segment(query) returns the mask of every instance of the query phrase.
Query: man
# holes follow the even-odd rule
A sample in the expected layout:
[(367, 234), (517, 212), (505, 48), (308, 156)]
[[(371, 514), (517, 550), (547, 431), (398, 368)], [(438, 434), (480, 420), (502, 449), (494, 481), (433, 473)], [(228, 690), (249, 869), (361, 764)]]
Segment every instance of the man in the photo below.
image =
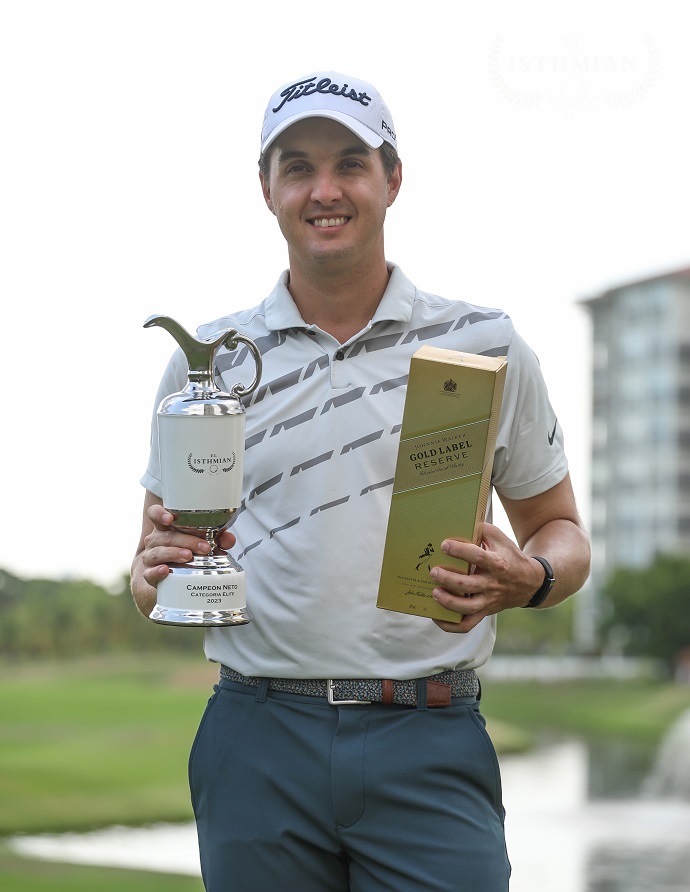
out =
[[(267, 106), (262, 135), (260, 177), (264, 198), (288, 243), (289, 267), (264, 303), (201, 327), (200, 336), (231, 326), (257, 342), (263, 358), (263, 383), (246, 402), (245, 500), (232, 532), (223, 533), (223, 547), (234, 545), (246, 573), (253, 623), (206, 632), (205, 655), (221, 665), (219, 683), (204, 716), (190, 756), (190, 777), (204, 879), (208, 892), (345, 892), (457, 890), (496, 892), (507, 890), (510, 870), (505, 848), (499, 768), (479, 710), (476, 672), (492, 653), (496, 614), (507, 609), (557, 604), (581, 587), (589, 570), (589, 545), (575, 506), (562, 440), (536, 360), (504, 313), (420, 292), (384, 254), (383, 219), (400, 191), (402, 175), (391, 114), (371, 84), (328, 71), (280, 87)], [(440, 549), (475, 566), (473, 576), (432, 568), (437, 602), (463, 616), (454, 624), (376, 609), (377, 591), (410, 357), (422, 343), (467, 352), (509, 356), (492, 482), (504, 505), (519, 547), (495, 526), (486, 522), (481, 547), (455, 539), (452, 527)], [(155, 604), (155, 586), (168, 572), (165, 562), (188, 561), (207, 544), (171, 529), (172, 517), (162, 507), (157, 449), (153, 449), (147, 474), (142, 536), (132, 572), (132, 592), (143, 614)], [(247, 351), (219, 352), (216, 363), (223, 388), (254, 376)], [(186, 366), (176, 354), (165, 373), (157, 399), (182, 388)]]

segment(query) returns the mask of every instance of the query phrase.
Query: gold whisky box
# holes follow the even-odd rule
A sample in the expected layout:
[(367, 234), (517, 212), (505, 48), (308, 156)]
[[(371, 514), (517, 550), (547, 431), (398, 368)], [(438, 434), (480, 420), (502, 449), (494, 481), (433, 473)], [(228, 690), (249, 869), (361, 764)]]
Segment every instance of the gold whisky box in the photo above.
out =
[(468, 564), (441, 552), (441, 543), (447, 538), (463, 538), (479, 544), (488, 502), (496, 438), (507, 365), (506, 356), (489, 357), (424, 346), (415, 352), (411, 360), (377, 602), (377, 607), (398, 612), (457, 622), (463, 617), (437, 604), (430, 593), (436, 586), (428, 571), (439, 564), (466, 574)]

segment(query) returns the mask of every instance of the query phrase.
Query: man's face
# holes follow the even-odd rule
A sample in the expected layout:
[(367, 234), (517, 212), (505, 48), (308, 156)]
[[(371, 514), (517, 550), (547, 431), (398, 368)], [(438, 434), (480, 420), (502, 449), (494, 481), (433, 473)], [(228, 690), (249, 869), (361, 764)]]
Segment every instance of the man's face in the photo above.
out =
[(379, 151), (370, 149), (345, 127), (329, 119), (312, 118), (295, 123), (278, 138), (272, 149), (269, 177), (260, 177), (267, 206), (276, 216), (282, 232), (288, 243), (291, 269), (301, 266), (332, 271), (346, 271), (374, 259), (383, 259), (383, 225), (387, 209), (396, 198), (402, 176), (399, 166), (387, 180)]

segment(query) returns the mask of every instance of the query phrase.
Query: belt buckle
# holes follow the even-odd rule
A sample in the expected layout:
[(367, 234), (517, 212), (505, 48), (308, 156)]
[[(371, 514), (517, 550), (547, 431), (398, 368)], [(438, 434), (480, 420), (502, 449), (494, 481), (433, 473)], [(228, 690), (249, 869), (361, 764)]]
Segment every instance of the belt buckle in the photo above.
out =
[(326, 679), (327, 689), (327, 697), (328, 703), (335, 706), (348, 705), (371, 705), (371, 701), (365, 700), (357, 700), (349, 699), (337, 700), (334, 696), (334, 686), (337, 679)]

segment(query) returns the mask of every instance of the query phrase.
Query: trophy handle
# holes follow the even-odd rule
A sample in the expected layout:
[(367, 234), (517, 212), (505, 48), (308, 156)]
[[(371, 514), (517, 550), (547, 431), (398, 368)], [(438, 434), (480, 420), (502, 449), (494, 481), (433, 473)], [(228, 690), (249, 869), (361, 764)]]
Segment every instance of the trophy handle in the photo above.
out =
[(254, 359), (256, 367), (256, 373), (254, 379), (250, 385), (245, 388), (239, 383), (232, 387), (231, 392), (239, 398), (247, 396), (254, 392), (260, 382), (262, 371), (262, 362), (261, 355), (255, 343), (250, 339), (233, 331), (227, 333), (224, 345), (228, 350), (235, 350), (240, 342), (246, 344)]
[(246, 344), (255, 362), (256, 374), (251, 384), (246, 388), (238, 383), (232, 388), (231, 393), (238, 398), (250, 395), (258, 386), (262, 372), (262, 362), (261, 355), (255, 343), (250, 339), (237, 333), (236, 329), (225, 329), (207, 341), (199, 341), (171, 317), (155, 314), (145, 320), (144, 327), (159, 326), (167, 330), (175, 339), (184, 352), (188, 362), (190, 380), (210, 386), (213, 380), (213, 362), (216, 350), (222, 344), (229, 350), (235, 350), (240, 342)]

